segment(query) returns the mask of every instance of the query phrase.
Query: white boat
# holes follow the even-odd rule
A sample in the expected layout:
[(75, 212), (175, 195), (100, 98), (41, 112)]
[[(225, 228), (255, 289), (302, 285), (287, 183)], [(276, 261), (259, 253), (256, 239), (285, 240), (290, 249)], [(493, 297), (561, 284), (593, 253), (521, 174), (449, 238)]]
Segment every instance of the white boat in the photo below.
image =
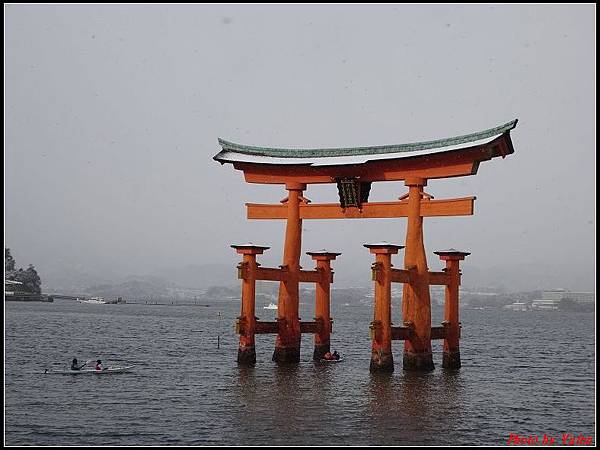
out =
[(68, 369), (62, 370), (58, 370), (46, 369), (43, 374), (57, 374), (70, 375), (93, 374), (99, 375), (102, 374), (108, 374), (125, 373), (130, 371), (135, 366), (126, 366), (122, 367), (108, 367), (102, 370), (88, 369), (76, 370)]
[(278, 308), (276, 304), (272, 303), (271, 302), (268, 306), (264, 306), (263, 309), (277, 310), (276, 309)]
[(81, 303), (94, 304), (106, 304), (106, 303), (102, 297), (92, 297), (89, 299), (77, 299), (77, 301)]

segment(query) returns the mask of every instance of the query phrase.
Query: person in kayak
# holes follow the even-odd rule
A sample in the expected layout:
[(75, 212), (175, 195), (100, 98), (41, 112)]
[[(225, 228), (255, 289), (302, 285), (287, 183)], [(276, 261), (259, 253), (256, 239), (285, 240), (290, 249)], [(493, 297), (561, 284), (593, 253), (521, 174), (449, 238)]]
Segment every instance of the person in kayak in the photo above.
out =
[(86, 366), (87, 362), (83, 363), (82, 365), (78, 365), (78, 361), (77, 358), (73, 358), (71, 366), (71, 370), (81, 370), (82, 368)]
[(327, 360), (331, 360), (333, 359), (333, 355), (329, 352), (327, 352), (323, 357), (323, 359)]
[(340, 358), (340, 356), (338, 352), (336, 351), (334, 351), (332, 355), (332, 359), (337, 360), (341, 359)]
[(96, 362), (95, 370), (100, 371), (104, 370), (104, 368), (100, 359), (99, 358)]

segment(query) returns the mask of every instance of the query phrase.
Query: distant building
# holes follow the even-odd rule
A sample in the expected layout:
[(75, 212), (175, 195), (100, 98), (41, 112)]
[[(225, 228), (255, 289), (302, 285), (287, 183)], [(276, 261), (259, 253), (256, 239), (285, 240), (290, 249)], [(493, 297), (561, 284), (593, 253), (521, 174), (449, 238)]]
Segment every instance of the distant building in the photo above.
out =
[(559, 305), (562, 300), (570, 300), (582, 306), (592, 306), (595, 302), (595, 292), (577, 292), (567, 291), (563, 289), (558, 289), (554, 290), (550, 290), (542, 291), (542, 299), (533, 300), (532, 305), (532, 309), (544, 309), (555, 310), (559, 309)]
[(524, 302), (515, 302), (512, 304), (506, 305), (502, 308), (507, 309), (508, 309), (516, 311), (527, 311), (530, 309), (528, 304)]
[(23, 283), (18, 281), (5, 279), (5, 283), (4, 294), (6, 296), (14, 296), (16, 292), (22, 292), (22, 287)]
[(580, 304), (595, 304), (595, 292), (568, 292), (568, 290), (563, 298), (567, 299), (572, 300)]
[(4, 298), (5, 301), (31, 301), (52, 302), (54, 301), (53, 297), (44, 294), (30, 293), (25, 290), (22, 282), (11, 280), (5, 279)]

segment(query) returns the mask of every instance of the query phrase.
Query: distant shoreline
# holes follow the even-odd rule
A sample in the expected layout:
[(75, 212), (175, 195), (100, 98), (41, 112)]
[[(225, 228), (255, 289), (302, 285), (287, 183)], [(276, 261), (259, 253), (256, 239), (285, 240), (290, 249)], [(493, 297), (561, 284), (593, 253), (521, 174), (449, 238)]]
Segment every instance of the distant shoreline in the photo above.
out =
[(5, 301), (11, 301), (32, 302), (54, 302), (54, 297), (43, 294), (32, 294), (18, 293), (20, 294), (8, 295), (4, 296)]

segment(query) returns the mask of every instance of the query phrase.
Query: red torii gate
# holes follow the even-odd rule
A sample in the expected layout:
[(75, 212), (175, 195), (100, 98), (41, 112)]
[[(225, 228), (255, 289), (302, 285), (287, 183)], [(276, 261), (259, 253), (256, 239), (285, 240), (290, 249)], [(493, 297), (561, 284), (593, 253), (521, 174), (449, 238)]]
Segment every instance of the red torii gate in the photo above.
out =
[[(243, 171), (246, 182), (284, 185), (289, 194), (278, 205), (246, 203), (248, 219), (282, 219), (287, 221), (283, 261), (281, 268), (260, 268), (255, 256), (269, 248), (248, 244), (232, 246), (244, 257), (238, 268), (242, 284), (242, 309), (236, 327), (240, 337), (238, 363), (255, 364), (254, 334), (277, 333), (273, 360), (282, 363), (299, 362), (301, 333), (315, 333), (314, 359), (319, 360), (328, 349), (332, 323), (329, 313), (330, 299), (329, 290), (333, 277), (329, 262), (341, 254), (326, 251), (308, 252), (317, 263), (315, 271), (302, 271), (300, 264), (302, 219), (390, 218), (408, 217), (405, 247), (404, 269), (392, 269), (391, 256), (404, 246), (386, 243), (364, 244), (377, 256), (372, 268), (375, 285), (374, 319), (371, 325), (372, 346), (371, 371), (393, 371), (392, 339), (405, 340), (403, 369), (427, 371), (433, 369), (431, 339), (444, 339), (443, 367), (460, 368), (458, 302), (460, 278), (459, 261), (469, 254), (452, 249), (435, 253), (447, 263), (443, 272), (429, 272), (423, 240), (423, 217), (472, 215), (475, 197), (437, 200), (423, 190), (427, 180), (472, 175), (476, 174), (480, 163), (498, 156), (504, 157), (514, 152), (509, 132), (517, 125), (515, 120), (498, 127), (476, 133), (441, 140), (389, 146), (321, 149), (290, 149), (255, 147), (236, 144), (219, 139), (222, 149), (213, 159)], [(280, 281), (277, 322), (258, 322), (255, 317), (254, 297), (256, 280)], [(368, 202), (372, 182), (402, 180), (409, 191), (395, 202)], [(314, 322), (300, 322), (298, 311), (300, 282), (316, 282), (316, 316)], [(302, 195), (310, 183), (336, 183), (341, 203), (313, 204)], [(441, 327), (432, 327), (429, 285), (446, 285), (444, 322)], [(391, 327), (391, 282), (403, 282), (402, 315), (404, 327)]]

